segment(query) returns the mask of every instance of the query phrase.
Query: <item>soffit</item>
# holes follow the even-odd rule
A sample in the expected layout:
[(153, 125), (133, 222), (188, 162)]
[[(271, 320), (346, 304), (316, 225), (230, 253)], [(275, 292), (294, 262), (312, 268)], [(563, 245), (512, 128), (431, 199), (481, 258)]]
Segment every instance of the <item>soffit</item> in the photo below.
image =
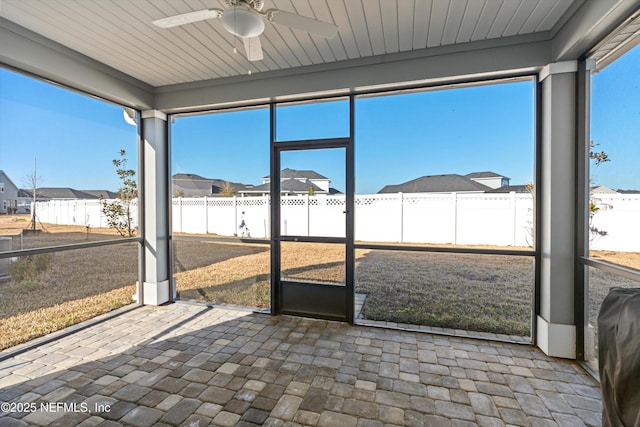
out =
[(194, 23), (171, 29), (162, 29), (152, 25), (151, 21), (168, 16), (208, 8), (225, 8), (224, 0), (55, 0), (0, 0), (0, 16), (34, 32), (155, 87), (202, 81), (255, 73), (289, 69), (440, 47), (478, 41), (539, 34), (552, 37), (584, 1), (581, 0), (265, 0), (264, 9), (274, 8), (337, 24), (339, 28), (336, 38), (328, 39), (273, 24), (267, 24), (261, 39), (264, 55), (263, 61), (248, 62), (242, 53), (232, 53), (235, 46), (242, 52), (242, 41), (225, 31), (218, 19)]
[(631, 49), (640, 43), (640, 11), (638, 11), (623, 24), (618, 30), (613, 33), (602, 43), (595, 50), (590, 57), (595, 59), (597, 69), (601, 70)]

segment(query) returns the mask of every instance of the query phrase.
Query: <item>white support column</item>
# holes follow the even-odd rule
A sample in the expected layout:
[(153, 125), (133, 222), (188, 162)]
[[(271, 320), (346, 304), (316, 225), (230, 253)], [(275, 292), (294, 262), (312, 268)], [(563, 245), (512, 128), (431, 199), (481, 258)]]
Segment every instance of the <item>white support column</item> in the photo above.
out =
[(538, 182), (540, 187), (537, 193), (540, 198), (540, 229), (536, 231), (540, 234), (540, 311), (537, 317), (537, 344), (547, 354), (555, 357), (576, 358), (576, 328), (574, 314), (575, 213), (576, 103), (576, 81), (577, 63), (573, 61), (548, 64), (540, 73), (541, 91), (541, 156), (538, 160), (541, 164), (541, 176)]
[(169, 260), (170, 260), (168, 235), (169, 231), (168, 216), (169, 191), (168, 184), (168, 145), (167, 118), (164, 113), (154, 110), (147, 110), (142, 112), (142, 135), (144, 142), (144, 150), (142, 154), (144, 158), (144, 210), (145, 232), (144, 240), (145, 264), (142, 304), (159, 305), (170, 301), (172, 293), (169, 275)]

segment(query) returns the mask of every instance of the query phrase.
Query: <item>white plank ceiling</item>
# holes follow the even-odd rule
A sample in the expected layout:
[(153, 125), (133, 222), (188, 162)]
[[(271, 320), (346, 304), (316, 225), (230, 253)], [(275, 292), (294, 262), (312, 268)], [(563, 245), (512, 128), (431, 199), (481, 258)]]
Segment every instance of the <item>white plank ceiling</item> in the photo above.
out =
[[(210, 8), (225, 8), (224, 0), (0, 0), (0, 16), (19, 25), (156, 87), (246, 74), (250, 70), (254, 73), (327, 63), (504, 37), (543, 33), (551, 37), (584, 0), (265, 0), (264, 10), (274, 8), (337, 24), (338, 36), (328, 39), (268, 22), (261, 38), (264, 55), (263, 61), (249, 62), (244, 56), (242, 41), (226, 31), (218, 18), (163, 30), (153, 25), (151, 21), (172, 15)], [(236, 46), (239, 53), (232, 53)]]

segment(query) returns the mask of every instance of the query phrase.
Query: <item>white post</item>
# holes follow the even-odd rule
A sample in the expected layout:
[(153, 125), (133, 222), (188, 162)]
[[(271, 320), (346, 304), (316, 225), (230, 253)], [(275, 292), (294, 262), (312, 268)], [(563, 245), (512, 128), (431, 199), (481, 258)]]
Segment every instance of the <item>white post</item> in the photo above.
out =
[(309, 194), (305, 194), (304, 200), (306, 205), (307, 219), (307, 236), (310, 236), (310, 198)]
[(573, 61), (548, 64), (540, 74), (542, 93), (541, 142), (541, 177), (538, 192), (540, 199), (540, 246), (540, 311), (537, 317), (537, 344), (547, 354), (555, 357), (576, 358), (576, 329), (574, 315), (575, 222), (575, 204), (576, 114), (576, 81), (577, 63)]
[(208, 226), (208, 199), (206, 195), (204, 198), (204, 214), (205, 218), (204, 223), (205, 227), (204, 228), (204, 234), (208, 234), (209, 231)]
[(403, 203), (404, 199), (403, 196), (403, 192), (399, 192), (398, 195), (399, 207), (400, 221), (399, 219), (400, 229), (399, 228), (400, 237), (399, 242), (402, 243), (404, 242), (404, 208)]
[(453, 227), (453, 245), (457, 244), (458, 232), (457, 234), (458, 216), (458, 206), (457, 193), (453, 192), (455, 193), (452, 193), (453, 215), (454, 220)]
[(238, 223), (237, 204), (237, 198), (234, 194), (232, 197), (234, 209), (234, 230), (233, 235), (236, 236), (237, 236), (239, 231), (238, 227)]
[(172, 293), (169, 274), (170, 255), (169, 250), (169, 230), (167, 204), (172, 202), (169, 196), (169, 179), (167, 167), (168, 157), (168, 143), (167, 118), (164, 113), (154, 110), (147, 110), (142, 112), (142, 137), (144, 141), (144, 149), (142, 154), (144, 158), (144, 226), (144, 262), (145, 268), (142, 295), (142, 304), (159, 305), (170, 301)]
[(512, 219), (513, 223), (512, 227), (513, 231), (512, 236), (512, 246), (516, 246), (517, 236), (517, 212), (516, 199), (516, 195), (515, 191), (511, 191), (513, 192), (510, 192), (510, 201), (512, 209)]
[(270, 238), (270, 211), (269, 200), (270, 196), (267, 194), (263, 194), (265, 211), (264, 229), (265, 227), (264, 234), (265, 238)]

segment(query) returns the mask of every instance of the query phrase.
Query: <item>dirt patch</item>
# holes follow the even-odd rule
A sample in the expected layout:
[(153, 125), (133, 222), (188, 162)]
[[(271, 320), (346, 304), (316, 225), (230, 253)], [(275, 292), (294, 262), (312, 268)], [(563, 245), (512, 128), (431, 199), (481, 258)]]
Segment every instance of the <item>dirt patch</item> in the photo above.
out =
[(636, 269), (636, 270), (640, 270), (640, 253), (636, 252), (625, 252), (603, 251), (590, 251), (590, 257), (601, 260)]
[(115, 230), (106, 228), (87, 228), (83, 226), (62, 225), (37, 223), (37, 227), (34, 233), (30, 227), (30, 217), (27, 215), (0, 215), (0, 236), (8, 236), (12, 237), (12, 250), (29, 249), (50, 246), (63, 245), (93, 241), (118, 239), (122, 237)]

